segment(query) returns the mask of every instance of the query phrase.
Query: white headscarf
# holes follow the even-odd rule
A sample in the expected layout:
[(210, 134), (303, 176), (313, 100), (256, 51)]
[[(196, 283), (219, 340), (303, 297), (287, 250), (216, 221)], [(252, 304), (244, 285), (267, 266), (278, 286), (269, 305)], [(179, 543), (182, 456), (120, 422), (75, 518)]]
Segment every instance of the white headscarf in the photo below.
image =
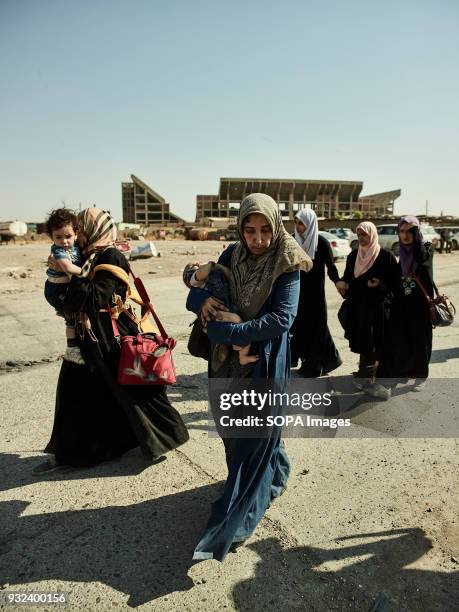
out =
[(295, 238), (303, 250), (308, 254), (311, 259), (314, 259), (318, 244), (318, 222), (316, 214), (312, 209), (301, 209), (296, 213), (295, 218), (299, 219), (307, 228), (302, 236), (295, 227)]

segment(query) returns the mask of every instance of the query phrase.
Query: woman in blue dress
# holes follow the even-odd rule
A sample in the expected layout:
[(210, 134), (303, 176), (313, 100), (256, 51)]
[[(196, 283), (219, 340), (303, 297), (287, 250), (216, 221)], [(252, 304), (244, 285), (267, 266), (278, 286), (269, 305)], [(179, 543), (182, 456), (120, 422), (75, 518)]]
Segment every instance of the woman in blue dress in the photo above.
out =
[[(230, 283), (231, 301), (237, 308), (241, 321), (223, 305), (203, 289), (192, 288), (188, 297), (187, 308), (200, 315), (206, 323), (210, 346), (209, 376), (232, 379), (272, 379), (284, 381), (290, 376), (289, 330), (296, 316), (299, 293), (299, 270), (309, 270), (312, 266), (311, 260), (284, 228), (277, 203), (267, 194), (250, 194), (241, 203), (238, 219), (239, 241), (225, 250), (218, 261), (231, 269)], [(246, 540), (253, 532), (273, 499), (280, 495), (285, 488), (290, 469), (289, 461), (278, 431), (273, 431), (271, 437), (224, 439), (228, 474), (223, 496), (214, 503), (206, 529), (195, 550), (193, 559), (198, 560), (213, 558), (222, 562), (231, 547)], [(260, 357), (254, 364), (240, 365), (237, 351), (229, 350), (223, 365), (212, 363), (215, 345), (251, 346), (251, 351)]]

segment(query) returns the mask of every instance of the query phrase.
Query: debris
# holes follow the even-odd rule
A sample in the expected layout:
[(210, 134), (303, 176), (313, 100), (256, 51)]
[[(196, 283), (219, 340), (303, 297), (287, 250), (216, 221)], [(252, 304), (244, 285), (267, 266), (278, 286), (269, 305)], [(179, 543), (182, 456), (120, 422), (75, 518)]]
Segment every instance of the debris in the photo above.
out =
[(155, 244), (152, 242), (147, 242), (136, 246), (131, 249), (131, 259), (149, 258), (159, 256)]

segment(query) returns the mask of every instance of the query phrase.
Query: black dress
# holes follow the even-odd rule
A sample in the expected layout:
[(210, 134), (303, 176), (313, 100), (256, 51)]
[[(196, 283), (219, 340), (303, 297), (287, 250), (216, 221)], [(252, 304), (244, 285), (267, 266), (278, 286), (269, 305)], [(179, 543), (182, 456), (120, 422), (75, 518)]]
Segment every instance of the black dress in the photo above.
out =
[[(372, 355), (375, 361), (380, 359), (382, 347), (385, 318), (384, 301), (396, 281), (397, 275), (397, 261), (391, 252), (381, 249), (371, 268), (357, 278), (354, 275), (354, 268), (358, 250), (352, 251), (347, 258), (345, 271), (342, 280), (349, 284), (349, 288), (345, 295), (345, 301), (340, 310), (339, 317), (345, 331), (345, 337), (349, 342), (350, 350), (361, 355)], [(368, 281), (373, 278), (380, 279), (380, 286), (372, 288), (368, 287)]]
[[(54, 453), (57, 463), (74, 466), (88, 466), (118, 457), (128, 450), (139, 446), (146, 457), (154, 459), (186, 442), (189, 437), (185, 426), (179, 414), (170, 404), (164, 386), (120, 386), (116, 379), (120, 350), (113, 334), (110, 315), (99, 310), (110, 305), (113, 293), (125, 297), (126, 285), (108, 271), (98, 271), (92, 280), (72, 277), (64, 306), (65, 313), (83, 312), (88, 315), (96, 342), (86, 332), (81, 343), (81, 351), (85, 360), (85, 366), (63, 361), (58, 381), (53, 431), (45, 452)], [(112, 264), (127, 270), (125, 257), (116, 248), (108, 248), (97, 257), (94, 264)], [(123, 312), (118, 319), (118, 327), (121, 335), (136, 335), (137, 327)]]
[[(397, 275), (384, 344), (384, 350), (381, 363), (378, 372), (378, 376), (386, 378), (427, 378), (432, 349), (432, 328), (427, 301), (422, 291), (411, 276), (403, 279), (400, 264), (397, 264)], [(432, 268), (433, 250), (431, 243), (426, 243), (421, 245), (415, 257), (416, 265), (414, 272), (429, 295), (433, 298), (433, 272)]]
[(327, 240), (319, 234), (317, 250), (313, 262), (313, 267), (308, 273), (300, 271), (300, 292), (297, 315), (291, 329), (292, 336), (291, 340), (292, 362), (301, 357), (302, 363), (301, 372), (304, 376), (312, 378), (332, 371), (341, 365), (342, 361), (331, 336), (327, 323), (327, 306), (325, 294), (325, 266), (331, 282), (336, 283), (339, 279), (339, 275), (333, 260), (332, 250)]

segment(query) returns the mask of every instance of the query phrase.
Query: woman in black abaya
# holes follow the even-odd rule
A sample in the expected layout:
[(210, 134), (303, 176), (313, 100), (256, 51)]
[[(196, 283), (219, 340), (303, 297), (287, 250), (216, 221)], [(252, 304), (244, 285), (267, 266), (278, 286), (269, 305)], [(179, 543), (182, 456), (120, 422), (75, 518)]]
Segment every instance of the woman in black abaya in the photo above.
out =
[(428, 376), (432, 347), (432, 327), (427, 300), (420, 284), (431, 298), (434, 294), (432, 261), (433, 257), (432, 244), (424, 242), (418, 219), (413, 216), (403, 216), (398, 223), (400, 258), (397, 268), (397, 278), (394, 284), (393, 297), (384, 345), (384, 351), (382, 361), (378, 370), (378, 376), (393, 379), (416, 378), (415, 388), (419, 388)]
[[(152, 461), (158, 460), (164, 453), (188, 441), (188, 433), (179, 414), (171, 405), (167, 397), (165, 386), (120, 386), (117, 382), (117, 372), (120, 355), (120, 348), (114, 336), (108, 308), (116, 306), (116, 295), (125, 300), (127, 284), (112, 272), (129, 271), (125, 257), (115, 248), (116, 230), (113, 220), (108, 214), (98, 208), (89, 208), (79, 214), (78, 242), (87, 258), (80, 276), (72, 277), (63, 310), (80, 318), (81, 352), (85, 361), (84, 365), (63, 361), (58, 381), (53, 432), (45, 451), (53, 456), (33, 470), (36, 475), (52, 471), (62, 466), (84, 467), (94, 465), (120, 456), (139, 445), (145, 457)], [(138, 334), (137, 324), (123, 312), (119, 315), (118, 326), (121, 336)], [(94, 272), (94, 268), (103, 264), (115, 267), (101, 268)]]
[(310, 209), (299, 210), (295, 217), (295, 238), (298, 243), (313, 261), (313, 268), (308, 272), (300, 271), (300, 293), (297, 316), (291, 329), (292, 339), (291, 338), (292, 366), (301, 358), (301, 367), (298, 372), (304, 377), (313, 378), (329, 373), (339, 367), (343, 363), (332, 338), (327, 323), (327, 306), (325, 294), (325, 266), (327, 270), (328, 276), (333, 283), (339, 282), (339, 275), (333, 260), (333, 255), (328, 240), (319, 234), (316, 213)]

